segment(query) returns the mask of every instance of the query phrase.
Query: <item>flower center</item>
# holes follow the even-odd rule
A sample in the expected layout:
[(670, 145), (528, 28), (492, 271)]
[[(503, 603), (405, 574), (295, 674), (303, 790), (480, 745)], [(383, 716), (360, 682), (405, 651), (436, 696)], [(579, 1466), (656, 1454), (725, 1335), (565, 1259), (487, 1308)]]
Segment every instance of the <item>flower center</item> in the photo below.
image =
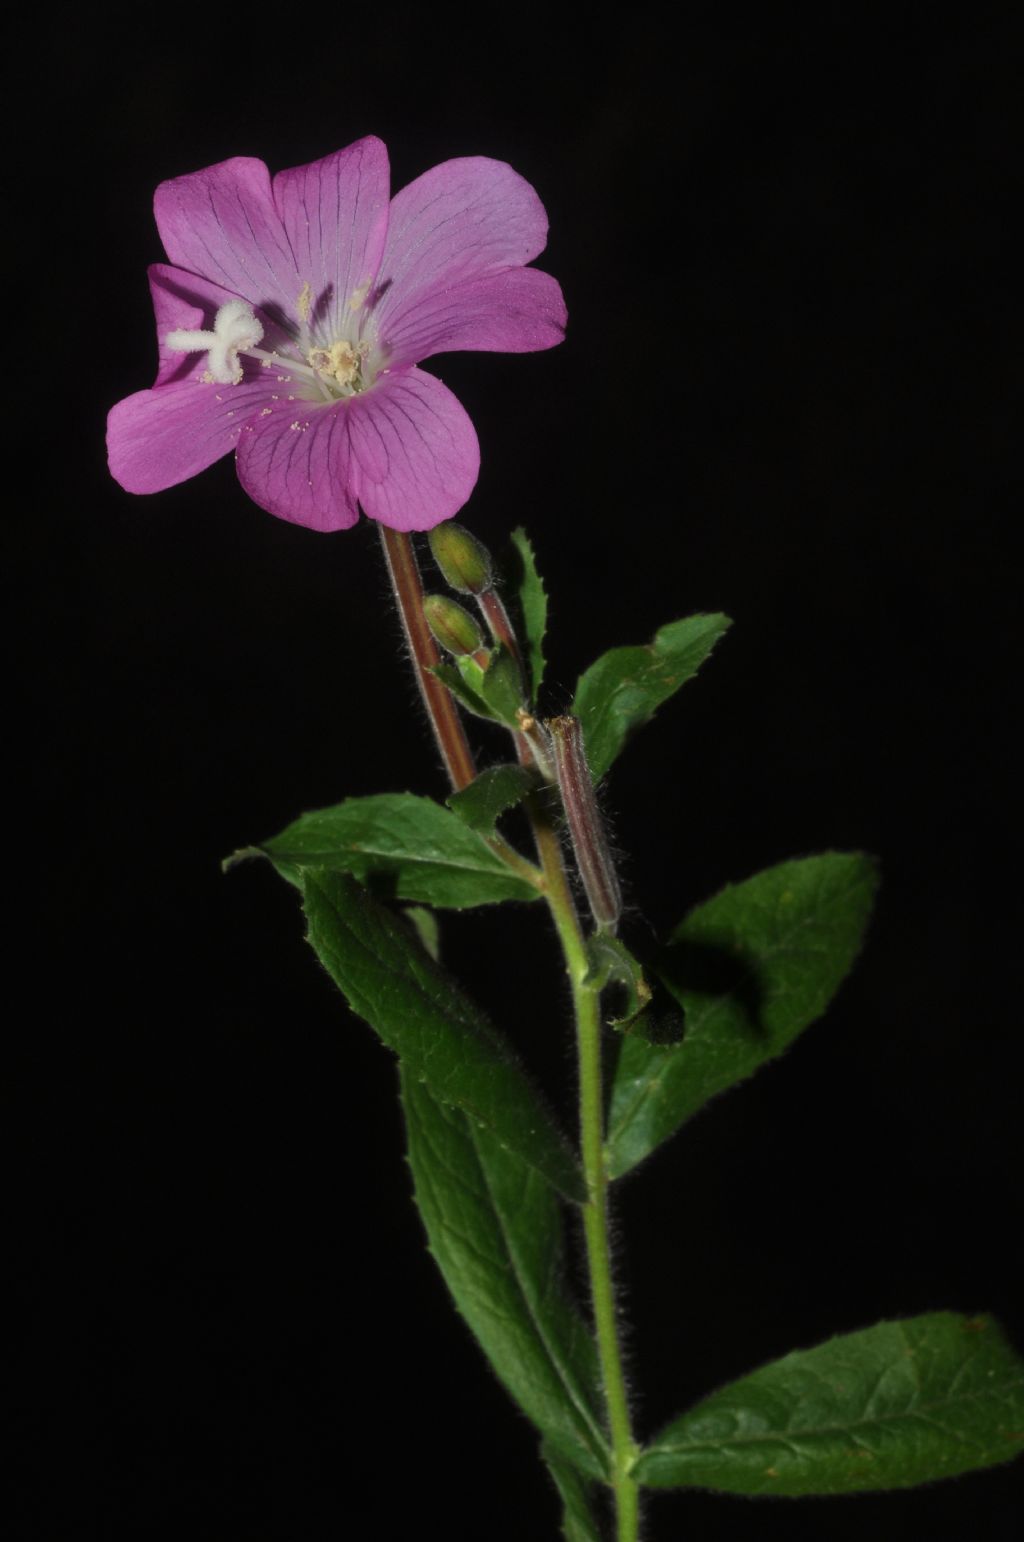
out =
[(324, 380), (330, 389), (344, 395), (355, 394), (364, 390), (369, 382), (363, 377), (370, 351), (369, 344), (364, 341), (355, 346), (347, 338), (334, 341), (329, 347), (314, 346), (307, 354), (309, 364)]
[(241, 299), (230, 300), (218, 309), (211, 330), (176, 330), (164, 335), (165, 347), (183, 353), (206, 353), (206, 368), (198, 378), (208, 383), (239, 384), (244, 379), (240, 355), (259, 360), (263, 368), (283, 370), (276, 378), (283, 383), (302, 383), (301, 395), (329, 402), (359, 394), (371, 387), (384, 362), (374, 342), (361, 336), (362, 328), (357, 312), (362, 309), (368, 284), (353, 294), (348, 305), (352, 317), (341, 324), (352, 333), (325, 343), (315, 336), (310, 324), (313, 298), (311, 286), (306, 282), (296, 302), (300, 320), (298, 337), (291, 336), (282, 351), (259, 348), (265, 332), (252, 307)]

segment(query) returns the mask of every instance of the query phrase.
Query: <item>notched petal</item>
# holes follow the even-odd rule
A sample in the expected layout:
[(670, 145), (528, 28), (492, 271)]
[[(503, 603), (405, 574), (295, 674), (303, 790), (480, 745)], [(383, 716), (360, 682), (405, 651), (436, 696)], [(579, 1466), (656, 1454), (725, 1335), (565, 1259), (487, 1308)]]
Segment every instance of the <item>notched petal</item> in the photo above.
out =
[(457, 513), (470, 496), (479, 472), (479, 446), (472, 422), (454, 395), (436, 377), (411, 367), (380, 378), (373, 390), (351, 401), (351, 444), (359, 474), (359, 498), (366, 515), (398, 530), (426, 530)]

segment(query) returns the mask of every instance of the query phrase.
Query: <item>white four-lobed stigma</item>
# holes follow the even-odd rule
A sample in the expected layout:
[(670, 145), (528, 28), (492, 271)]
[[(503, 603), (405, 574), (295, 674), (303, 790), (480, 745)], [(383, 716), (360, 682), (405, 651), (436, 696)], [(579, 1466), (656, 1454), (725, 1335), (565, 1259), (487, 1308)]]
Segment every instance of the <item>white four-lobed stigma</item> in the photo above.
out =
[(242, 299), (232, 299), (219, 308), (214, 319), (213, 330), (176, 330), (165, 335), (164, 342), (167, 349), (187, 354), (201, 352), (207, 353), (207, 366), (204, 378), (220, 384), (237, 384), (243, 379), (243, 370), (238, 356), (240, 352), (254, 348), (263, 338), (263, 328), (250, 305)]

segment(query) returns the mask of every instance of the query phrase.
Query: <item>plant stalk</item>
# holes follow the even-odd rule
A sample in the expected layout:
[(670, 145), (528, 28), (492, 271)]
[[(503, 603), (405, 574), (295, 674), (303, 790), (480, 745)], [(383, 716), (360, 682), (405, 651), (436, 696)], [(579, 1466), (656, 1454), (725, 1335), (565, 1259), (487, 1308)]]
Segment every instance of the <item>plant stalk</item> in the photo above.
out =
[[(603, 1157), (604, 1137), (600, 992), (585, 983), (590, 969), (585, 942), (565, 872), (558, 836), (539, 799), (532, 795), (526, 802), (540, 863), (540, 872), (498, 835), (488, 843), (516, 871), (543, 890), (560, 941), (572, 991), (577, 1031), (580, 1101), (581, 1158), (588, 1191), (588, 1202), (582, 1207), (593, 1310), (613, 1460), (612, 1485), (616, 1510), (616, 1542), (637, 1542), (639, 1518), (638, 1487), (630, 1472), (638, 1451), (632, 1435), (617, 1324), (610, 1255), (607, 1194), (609, 1181)], [(451, 784), (457, 791), (475, 779), (476, 768), (456, 703), (441, 681), (430, 672), (441, 658), (423, 612), (423, 591), (417, 562), (409, 536), (381, 525), (382, 546), (420, 691)], [(501, 601), (494, 595), (495, 604), (482, 607), (493, 632), (521, 664), (521, 653)], [(528, 762), (534, 757), (523, 734), (515, 735), (521, 758)]]
[(615, 1501), (617, 1542), (637, 1542), (639, 1521), (639, 1491), (630, 1471), (639, 1449), (633, 1439), (618, 1330), (611, 1265), (607, 1198), (609, 1181), (604, 1159), (604, 1134), (600, 992), (585, 983), (589, 965), (583, 934), (565, 872), (558, 837), (536, 798), (529, 800), (529, 811), (546, 886), (546, 899), (559, 937), (572, 990), (577, 1029), (581, 1155), (589, 1198), (582, 1212), (594, 1318), (612, 1451), (612, 1487)]
[(465, 731), (452, 697), (440, 680), (429, 671), (442, 661), (423, 611), (423, 590), (417, 561), (409, 535), (381, 524), (379, 528), (384, 555), (412, 661), (417, 682), (437, 745), (453, 788), (460, 790), (475, 778), (476, 768)]

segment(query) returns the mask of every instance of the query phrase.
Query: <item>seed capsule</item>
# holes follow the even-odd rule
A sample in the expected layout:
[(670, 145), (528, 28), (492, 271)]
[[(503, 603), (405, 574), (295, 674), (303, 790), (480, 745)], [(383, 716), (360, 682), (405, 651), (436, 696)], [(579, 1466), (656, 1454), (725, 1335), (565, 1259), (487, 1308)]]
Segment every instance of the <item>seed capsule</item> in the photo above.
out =
[(551, 737), (557, 780), (579, 872), (595, 922), (602, 929), (614, 932), (621, 912), (621, 894), (614, 864), (593, 790), (592, 780), (584, 748), (582, 728), (578, 719), (570, 715), (547, 719), (546, 725)]

